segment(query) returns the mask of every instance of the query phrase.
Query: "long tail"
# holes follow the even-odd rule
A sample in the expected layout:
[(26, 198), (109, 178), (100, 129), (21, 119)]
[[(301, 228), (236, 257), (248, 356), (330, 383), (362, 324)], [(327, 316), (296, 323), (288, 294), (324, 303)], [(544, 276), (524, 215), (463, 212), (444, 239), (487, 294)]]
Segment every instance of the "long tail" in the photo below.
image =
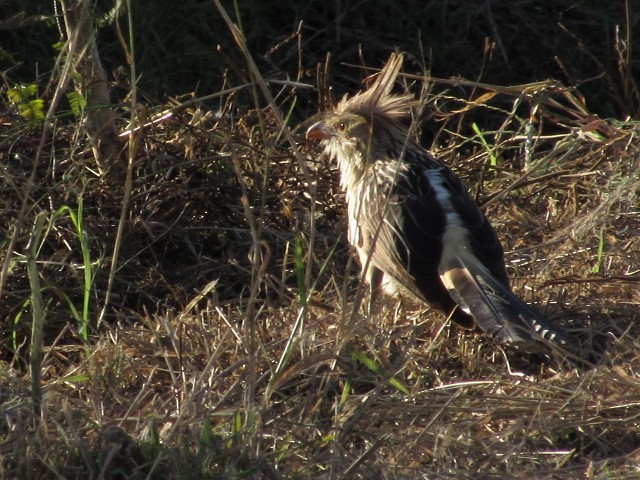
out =
[(564, 332), (518, 298), (504, 285), (495, 278), (488, 269), (464, 246), (454, 255), (442, 260), (439, 271), (440, 276), (451, 296), (462, 310), (473, 316), (479, 327), (502, 343), (529, 344), (533, 342), (541, 342), (553, 347), (559, 347), (571, 355), (583, 358), (582, 347), (578, 339)]

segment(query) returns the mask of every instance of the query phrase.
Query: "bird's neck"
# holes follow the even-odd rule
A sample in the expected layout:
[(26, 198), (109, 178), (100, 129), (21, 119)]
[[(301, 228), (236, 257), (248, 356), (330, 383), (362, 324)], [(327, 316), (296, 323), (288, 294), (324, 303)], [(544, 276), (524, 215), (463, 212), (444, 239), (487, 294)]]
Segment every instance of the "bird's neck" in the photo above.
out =
[(366, 160), (361, 152), (351, 145), (343, 145), (336, 141), (332, 141), (327, 145), (326, 150), (330, 157), (336, 159), (340, 172), (340, 183), (341, 189), (345, 192), (360, 182), (366, 168)]

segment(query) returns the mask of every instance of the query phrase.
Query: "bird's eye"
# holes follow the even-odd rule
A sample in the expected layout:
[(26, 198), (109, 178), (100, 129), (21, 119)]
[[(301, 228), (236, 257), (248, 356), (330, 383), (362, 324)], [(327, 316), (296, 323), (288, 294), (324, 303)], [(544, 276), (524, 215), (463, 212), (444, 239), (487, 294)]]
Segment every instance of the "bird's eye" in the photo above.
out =
[(347, 123), (344, 121), (342, 121), (338, 123), (338, 129), (343, 132), (346, 131), (347, 127)]

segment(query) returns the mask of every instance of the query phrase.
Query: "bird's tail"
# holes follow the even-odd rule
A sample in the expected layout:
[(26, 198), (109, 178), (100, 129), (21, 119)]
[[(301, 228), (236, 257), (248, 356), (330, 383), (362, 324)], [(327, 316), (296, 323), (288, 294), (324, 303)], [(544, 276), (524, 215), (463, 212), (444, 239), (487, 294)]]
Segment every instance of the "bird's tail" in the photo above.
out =
[(442, 262), (439, 269), (440, 276), (450, 295), (462, 310), (473, 316), (480, 328), (502, 343), (528, 344), (541, 342), (551, 346), (554, 350), (558, 347), (573, 356), (582, 357), (582, 348), (578, 339), (564, 332), (517, 297), (490, 272), (466, 246), (459, 249)]

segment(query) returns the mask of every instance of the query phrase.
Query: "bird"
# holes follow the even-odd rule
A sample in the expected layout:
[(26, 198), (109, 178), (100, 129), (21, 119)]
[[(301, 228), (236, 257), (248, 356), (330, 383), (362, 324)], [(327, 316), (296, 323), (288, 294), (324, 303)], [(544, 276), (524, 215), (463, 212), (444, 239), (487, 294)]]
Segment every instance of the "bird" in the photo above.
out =
[(515, 295), (511, 289), (505, 264), (503, 247), (494, 229), (461, 180), (451, 169), (415, 140), (407, 123), (418, 103), (410, 93), (393, 94), (392, 90), (403, 64), (403, 54), (394, 52), (368, 88), (350, 97), (344, 96), (331, 111), (319, 113), (307, 120), (306, 139), (320, 142), (326, 154), (336, 160), (340, 174), (340, 186), (346, 196), (349, 243), (354, 247), (362, 269), (362, 277), (373, 293), (383, 292), (394, 297), (410, 297), (441, 312), (454, 322), (466, 328), (478, 327), (499, 343), (526, 346), (543, 344), (574, 354), (581, 349), (577, 338), (565, 332)]

